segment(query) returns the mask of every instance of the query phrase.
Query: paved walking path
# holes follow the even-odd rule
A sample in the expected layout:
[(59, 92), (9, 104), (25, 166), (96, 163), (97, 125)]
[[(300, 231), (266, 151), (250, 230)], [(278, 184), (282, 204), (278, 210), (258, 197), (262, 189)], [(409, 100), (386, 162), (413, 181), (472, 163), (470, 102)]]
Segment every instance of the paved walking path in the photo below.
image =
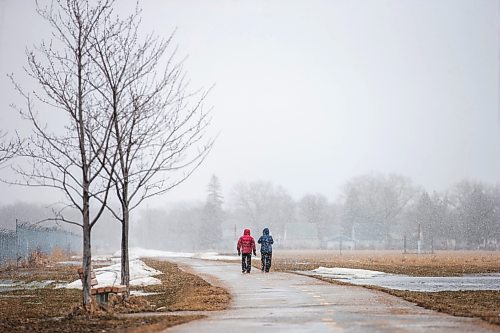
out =
[(253, 268), (251, 274), (242, 274), (238, 264), (182, 258), (168, 259), (184, 266), (186, 270), (198, 274), (211, 283), (221, 284), (228, 289), (233, 298), (230, 309), (210, 314), (208, 318), (173, 327), (164, 332), (170, 333), (201, 332), (211, 333), (236, 332), (250, 333), (255, 332), (289, 333), (298, 332), (434, 332), (500, 332), (496, 326), (489, 325), (478, 319), (455, 317), (422, 308), (398, 298), (384, 293), (354, 286), (342, 286), (328, 283), (310, 277), (294, 274), (273, 272), (265, 274)]

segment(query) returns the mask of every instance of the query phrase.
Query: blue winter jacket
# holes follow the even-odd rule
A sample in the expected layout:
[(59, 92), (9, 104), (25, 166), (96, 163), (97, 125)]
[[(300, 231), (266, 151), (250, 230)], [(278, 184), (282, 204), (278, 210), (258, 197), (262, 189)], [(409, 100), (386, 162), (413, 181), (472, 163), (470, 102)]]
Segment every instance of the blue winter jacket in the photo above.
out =
[(273, 240), (272, 236), (269, 235), (269, 230), (270, 229), (266, 228), (264, 229), (263, 230), (263, 235), (258, 239), (258, 243), (261, 244), (261, 248), (260, 252), (263, 253), (269, 254), (272, 253), (272, 248)]

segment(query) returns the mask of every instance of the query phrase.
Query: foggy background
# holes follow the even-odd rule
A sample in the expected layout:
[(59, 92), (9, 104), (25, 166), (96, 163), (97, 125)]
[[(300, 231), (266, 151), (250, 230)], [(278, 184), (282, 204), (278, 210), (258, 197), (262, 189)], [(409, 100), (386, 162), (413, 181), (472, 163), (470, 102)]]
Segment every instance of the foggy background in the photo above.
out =
[[(404, 234), (415, 239), (419, 223), (422, 232), (433, 233), (439, 223), (441, 230), (460, 229), (460, 235), (441, 235), (446, 247), (488, 247), (487, 234), (498, 242), (500, 230), (498, 183), (500, 179), (499, 84), (500, 1), (185, 1), (143, 0), (143, 31), (154, 31), (166, 37), (177, 27), (174, 42), (178, 47), (178, 58), (188, 55), (186, 65), (193, 87), (214, 87), (207, 102), (213, 106), (212, 136), (219, 134), (214, 148), (202, 165), (190, 179), (165, 195), (150, 200), (132, 217), (131, 244), (169, 249), (234, 249), (234, 239), (247, 226), (252, 228), (254, 236), (266, 225), (278, 241), (289, 239), (289, 246), (326, 246), (341, 235), (353, 239), (361, 239), (364, 230), (377, 230), (377, 236), (365, 246), (399, 246)], [(10, 104), (21, 101), (5, 74), (12, 73), (23, 84), (26, 47), (50, 38), (49, 27), (35, 14), (33, 1), (0, 0), (0, 124), (10, 132), (27, 130)], [(15, 218), (32, 220), (51, 213), (48, 205), (61, 198), (49, 191), (14, 187), (0, 184), (1, 228), (13, 228)], [(97, 250), (119, 249), (119, 237), (100, 237), (119, 229), (119, 223), (109, 218), (96, 226)], [(220, 200), (211, 204), (208, 187), (213, 175), (218, 177)], [(213, 245), (199, 238), (204, 226), (222, 236)], [(401, 187), (408, 191), (404, 199), (387, 194), (388, 200), (377, 203), (369, 198), (381, 198), (380, 193), (401, 193)], [(474, 240), (469, 238), (478, 221), (485, 224)], [(386, 207), (400, 208), (388, 217), (379, 214)], [(124, 15), (135, 1), (120, 1)], [(422, 216), (426, 212), (444, 210), (433, 218)], [(10, 170), (1, 169), (2, 177), (8, 177)], [(319, 239), (322, 231), (329, 239)]]

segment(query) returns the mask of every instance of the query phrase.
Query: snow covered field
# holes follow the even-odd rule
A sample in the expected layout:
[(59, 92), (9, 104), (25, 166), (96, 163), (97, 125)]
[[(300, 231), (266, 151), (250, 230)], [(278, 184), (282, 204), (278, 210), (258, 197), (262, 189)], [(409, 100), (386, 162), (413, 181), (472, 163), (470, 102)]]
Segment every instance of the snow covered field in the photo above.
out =
[(387, 273), (375, 271), (359, 269), (341, 268), (330, 268), (320, 267), (317, 269), (306, 272), (300, 272), (308, 275), (325, 277), (358, 285), (373, 285), (391, 289), (428, 292), (469, 290), (500, 290), (500, 274), (482, 274), (468, 275), (457, 277), (417, 277)]

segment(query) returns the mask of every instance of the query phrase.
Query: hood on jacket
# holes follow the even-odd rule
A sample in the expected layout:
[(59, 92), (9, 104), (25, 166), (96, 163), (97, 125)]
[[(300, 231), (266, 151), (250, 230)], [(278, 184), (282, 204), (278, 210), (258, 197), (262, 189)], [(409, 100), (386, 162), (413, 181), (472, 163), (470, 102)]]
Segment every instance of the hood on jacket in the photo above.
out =
[(250, 229), (244, 229), (244, 233), (242, 234), (246, 235), (250, 235)]
[(269, 229), (268, 228), (264, 228), (263, 231), (263, 235), (269, 235)]

